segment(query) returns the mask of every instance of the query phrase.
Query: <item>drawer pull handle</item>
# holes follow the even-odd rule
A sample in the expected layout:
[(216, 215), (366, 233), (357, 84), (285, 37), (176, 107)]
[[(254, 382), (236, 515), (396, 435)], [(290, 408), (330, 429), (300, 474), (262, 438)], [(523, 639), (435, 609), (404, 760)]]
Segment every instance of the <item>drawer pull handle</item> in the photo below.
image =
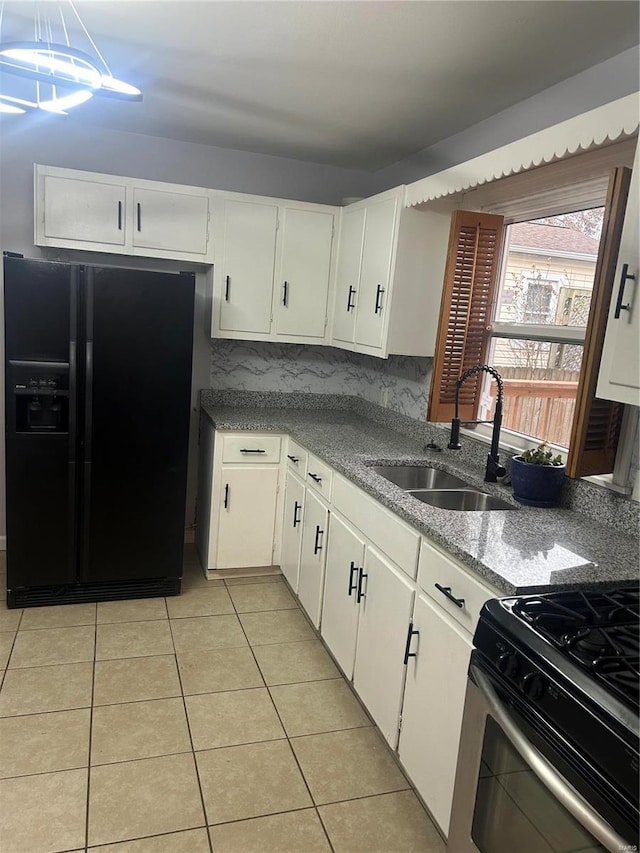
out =
[(356, 294), (356, 289), (349, 285), (348, 297), (346, 311), (349, 312), (355, 308), (355, 303), (352, 303), (352, 296)]
[(288, 454), (287, 457), (292, 463), (297, 465), (299, 462), (299, 458), (295, 456), (291, 455)]
[(228, 274), (225, 278), (225, 292), (224, 297), (225, 301), (229, 302), (230, 284), (230, 277)]
[(360, 569), (355, 565), (354, 561), (351, 561), (350, 566), (350, 571), (348, 591), (348, 594), (350, 597), (357, 587), (357, 581), (353, 579), (355, 575)]
[(320, 537), (325, 532), (316, 524), (316, 530), (315, 537), (313, 555), (317, 555), (321, 549), (322, 551), (322, 546), (320, 543)]
[(417, 657), (417, 653), (410, 653), (411, 640), (414, 635), (419, 636), (419, 631), (413, 629), (413, 623), (410, 623), (409, 625), (405, 648), (404, 659), (404, 665), (407, 665), (410, 657)]
[(283, 294), (282, 303), (284, 307), (287, 307), (288, 303), (288, 282), (285, 280), (283, 283)]
[(362, 583), (364, 578), (368, 578), (368, 574), (364, 572), (362, 568), (359, 568), (359, 572), (357, 592), (357, 596), (356, 600), (359, 605), (363, 598), (366, 598), (366, 594), (362, 590)]
[(627, 280), (635, 280), (635, 275), (627, 273), (629, 265), (625, 263), (622, 268), (614, 316), (615, 319), (619, 319), (621, 310), (631, 311), (631, 303), (622, 304), (625, 286)]
[(374, 313), (377, 314), (382, 311), (382, 294), (384, 294), (385, 290), (382, 286), (378, 285), (377, 288), (376, 295), (375, 308)]
[(247, 449), (245, 448), (240, 450), (241, 453), (253, 453), (262, 454), (267, 452), (263, 449)]
[(137, 231), (141, 233), (141, 204), (137, 202)]
[(300, 522), (300, 518), (298, 514), (302, 506), (302, 504), (294, 500), (293, 523), (293, 528), (296, 528)]
[(118, 201), (118, 214), (117, 218), (118, 224), (118, 230), (122, 230), (122, 201)]
[(309, 477), (317, 483), (321, 483), (322, 482), (322, 478), (314, 473), (308, 472)]
[(462, 609), (465, 605), (465, 598), (457, 598), (453, 595), (451, 591), (451, 587), (444, 587), (435, 582), (435, 588), (439, 591), (448, 599), (458, 607)]
[(223, 505), (226, 510), (228, 508), (229, 500), (229, 483), (225, 484), (224, 493), (224, 500)]

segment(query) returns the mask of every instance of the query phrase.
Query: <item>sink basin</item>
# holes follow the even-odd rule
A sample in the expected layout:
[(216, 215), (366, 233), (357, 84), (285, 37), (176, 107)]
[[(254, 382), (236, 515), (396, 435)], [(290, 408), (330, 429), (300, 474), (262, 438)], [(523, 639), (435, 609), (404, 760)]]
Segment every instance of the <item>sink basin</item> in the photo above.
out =
[(491, 495), (472, 490), (440, 490), (436, 489), (426, 490), (410, 489), (406, 491), (419, 500), (432, 506), (443, 509), (458, 511), (513, 510), (518, 508), (511, 504)]
[(462, 480), (441, 470), (428, 467), (411, 465), (401, 465), (399, 466), (374, 466), (372, 470), (405, 490), (424, 489), (462, 489), (471, 488)]

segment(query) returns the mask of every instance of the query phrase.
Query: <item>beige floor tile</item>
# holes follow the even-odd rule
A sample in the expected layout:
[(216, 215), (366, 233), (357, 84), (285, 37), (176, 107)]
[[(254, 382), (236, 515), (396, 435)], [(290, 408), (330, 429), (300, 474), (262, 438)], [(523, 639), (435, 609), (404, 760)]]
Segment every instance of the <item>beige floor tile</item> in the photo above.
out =
[(340, 679), (275, 686), (271, 688), (271, 694), (288, 736), (292, 737), (303, 735), (369, 726), (371, 722), (345, 681)]
[(117, 660), (97, 661), (95, 665), (94, 703), (95, 706), (162, 698), (167, 698), (181, 695), (181, 689), (174, 655), (161, 655), (136, 658), (128, 658)]
[(8, 609), (3, 602), (0, 606), (0, 632), (13, 632), (18, 629), (23, 611), (22, 609)]
[(147, 599), (140, 599), (104, 602), (98, 603), (97, 610), (97, 620), (98, 624), (156, 620), (166, 619), (168, 616), (164, 598), (149, 598)]
[(16, 632), (12, 630), (0, 633), (0, 669), (5, 669), (9, 659), (16, 636)]
[(403, 791), (318, 807), (320, 814), (336, 853), (389, 853), (394, 850), (403, 853), (445, 853), (446, 846), (426, 813), (412, 791)]
[(0, 717), (87, 707), (91, 705), (93, 673), (93, 662), (67, 664), (11, 670), (7, 671), (0, 693)]
[(183, 568), (183, 575), (181, 585), (181, 592), (188, 591), (194, 588), (210, 588), (214, 582), (209, 580), (207, 576), (199, 565), (190, 565)]
[(131, 841), (90, 848), (91, 853), (210, 853), (207, 829), (203, 828), (163, 835), (159, 835)]
[(78, 627), (53, 628), (28, 631), (19, 631), (16, 640), (9, 663), (9, 668), (15, 668), (87, 661), (94, 660), (95, 626), (89, 626)]
[(20, 626), (20, 630), (94, 625), (96, 621), (96, 603), (83, 603), (79, 604), (60, 605), (25, 608)]
[(181, 697), (102, 706), (94, 708), (92, 721), (91, 760), (92, 765), (167, 755), (191, 751), (191, 744), (183, 701)]
[(209, 589), (198, 586), (185, 591), (179, 596), (167, 597), (166, 601), (170, 619), (211, 615), (234, 614), (234, 609), (229, 594), (223, 584), (214, 582)]
[(285, 734), (266, 688), (251, 689), (188, 696), (185, 700), (194, 747), (196, 750), (284, 738)]
[(158, 655), (172, 654), (174, 650), (168, 620), (148, 621), (97, 625), (96, 660), (100, 660)]
[(283, 582), (267, 584), (244, 584), (229, 587), (229, 594), (238, 613), (295, 609), (298, 605)]
[[(320, 821), (314, 808), (291, 812), (213, 826), (210, 830), (215, 853), (331, 853), (331, 849)], [(385, 853), (389, 853), (394, 848), (389, 848)]]
[(88, 767), (90, 716), (90, 709), (81, 709), (0, 719), (0, 778)]
[(184, 695), (232, 690), (264, 686), (263, 680), (250, 648), (245, 646), (231, 649), (214, 649), (190, 652), (178, 652), (177, 658)]
[(266, 683), (270, 685), (284, 684), (335, 678), (341, 674), (319, 640), (313, 639), (300, 642), (255, 646), (253, 651)]
[(87, 784), (87, 769), (81, 769), (14, 778), (0, 781), (0, 850), (4, 853), (50, 853), (84, 848)]
[(231, 569), (221, 570), (217, 573), (225, 582), (229, 586), (257, 583), (270, 583), (276, 581), (282, 581), (283, 575), (278, 567), (256, 567), (258, 568)]
[(316, 639), (313, 631), (300, 609), (240, 614), (239, 618), (251, 645), (261, 645), (275, 643), (283, 643), (311, 639)]
[(406, 789), (409, 784), (392, 757), (378, 732), (371, 727), (293, 738), (291, 743), (315, 802), (320, 804)]
[(176, 651), (181, 652), (247, 646), (247, 641), (238, 619), (235, 615), (220, 615), (171, 620), (171, 628)]
[(197, 777), (192, 754), (182, 754), (92, 767), (89, 804), (89, 846), (194, 828), (205, 825)]
[(287, 741), (280, 740), (254, 744), (215, 749), (196, 753), (208, 823), (213, 824), (280, 812), (305, 808), (313, 804)]

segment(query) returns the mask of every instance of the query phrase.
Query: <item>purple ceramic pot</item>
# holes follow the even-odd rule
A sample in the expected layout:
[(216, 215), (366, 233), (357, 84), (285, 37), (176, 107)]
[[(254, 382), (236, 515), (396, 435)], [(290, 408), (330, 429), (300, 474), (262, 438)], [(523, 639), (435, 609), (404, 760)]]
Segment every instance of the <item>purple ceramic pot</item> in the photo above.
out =
[(531, 506), (542, 507), (554, 507), (558, 502), (565, 475), (565, 465), (557, 466), (552, 466), (532, 464), (523, 460), (521, 456), (514, 456), (512, 460), (511, 474), (514, 496), (520, 503)]

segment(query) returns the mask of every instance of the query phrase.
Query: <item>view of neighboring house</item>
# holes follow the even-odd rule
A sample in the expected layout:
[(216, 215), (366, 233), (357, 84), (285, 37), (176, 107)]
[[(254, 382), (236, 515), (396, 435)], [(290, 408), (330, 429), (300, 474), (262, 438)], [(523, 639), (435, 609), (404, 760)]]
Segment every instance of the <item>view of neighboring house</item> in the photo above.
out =
[[(599, 240), (565, 224), (547, 224), (535, 221), (512, 224), (507, 230), (502, 280), (495, 315), (496, 323), (548, 326), (586, 326), (592, 294)], [(490, 363), (495, 365), (505, 380), (505, 427), (542, 436), (561, 446), (568, 446), (583, 349), (583, 345), (544, 340), (543, 333), (540, 340), (524, 340), (513, 337), (493, 339)]]

